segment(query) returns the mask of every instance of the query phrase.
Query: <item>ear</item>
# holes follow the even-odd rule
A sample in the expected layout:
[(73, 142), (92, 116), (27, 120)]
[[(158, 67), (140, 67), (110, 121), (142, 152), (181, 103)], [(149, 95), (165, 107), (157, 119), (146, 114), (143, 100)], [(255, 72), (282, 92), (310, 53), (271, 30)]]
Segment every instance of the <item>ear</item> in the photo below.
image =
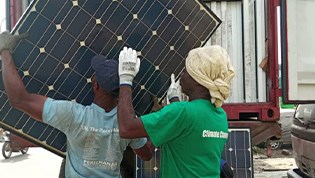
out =
[(93, 87), (92, 85), (94, 91), (96, 91), (100, 89), (100, 85), (96, 82), (94, 82), (92, 83)]

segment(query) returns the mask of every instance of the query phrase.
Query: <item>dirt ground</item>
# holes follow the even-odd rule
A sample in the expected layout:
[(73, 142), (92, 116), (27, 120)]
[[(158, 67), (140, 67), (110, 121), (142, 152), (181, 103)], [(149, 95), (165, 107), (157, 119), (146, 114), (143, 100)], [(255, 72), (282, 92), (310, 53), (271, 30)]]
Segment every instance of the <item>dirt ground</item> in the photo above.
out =
[(289, 169), (296, 168), (296, 166), (291, 146), (287, 146), (277, 150), (272, 150), (271, 155), (271, 157), (267, 157), (266, 154), (266, 149), (262, 148), (254, 147), (253, 150), (253, 156), (254, 170), (255, 178), (264, 178), (273, 177), (286, 178), (286, 173)]

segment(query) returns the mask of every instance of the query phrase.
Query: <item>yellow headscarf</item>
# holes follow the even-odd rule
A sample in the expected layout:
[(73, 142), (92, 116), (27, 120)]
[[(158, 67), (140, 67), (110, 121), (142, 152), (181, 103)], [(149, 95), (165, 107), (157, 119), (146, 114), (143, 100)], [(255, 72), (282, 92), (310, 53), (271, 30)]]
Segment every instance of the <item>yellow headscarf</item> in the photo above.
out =
[(211, 101), (217, 108), (222, 106), (223, 102), (228, 98), (230, 94), (230, 90), (231, 80), (234, 76), (234, 70), (230, 62), (230, 58), (228, 54), (225, 49), (217, 45), (212, 46), (196, 48), (190, 51), (186, 59), (186, 69), (190, 76), (200, 84), (208, 89), (210, 93), (211, 97)]

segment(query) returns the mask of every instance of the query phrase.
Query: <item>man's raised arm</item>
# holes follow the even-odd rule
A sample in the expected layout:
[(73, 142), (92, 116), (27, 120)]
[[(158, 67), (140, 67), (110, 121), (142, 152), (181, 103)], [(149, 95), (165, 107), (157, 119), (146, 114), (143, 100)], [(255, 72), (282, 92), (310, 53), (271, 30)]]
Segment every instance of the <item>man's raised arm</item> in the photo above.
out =
[(118, 115), (119, 133), (122, 138), (132, 138), (147, 137), (148, 135), (146, 131), (140, 118), (136, 117), (132, 102), (132, 83), (134, 78), (138, 72), (140, 68), (140, 60), (137, 56), (137, 52), (130, 48), (125, 47), (120, 53), (119, 58), (119, 69), (120, 85), (120, 89), (118, 107)]
[(16, 67), (12, 57), (12, 51), (21, 38), (25, 38), (25, 35), (12, 35), (8, 32), (4, 32), (0, 34), (0, 52), (2, 63), (2, 76), (5, 90), (6, 90), (9, 101), (12, 107), (20, 110), (25, 112), (34, 118), (42, 121), (42, 115), (43, 107), (46, 97), (41, 95), (33, 94), (28, 93), (16, 69)]

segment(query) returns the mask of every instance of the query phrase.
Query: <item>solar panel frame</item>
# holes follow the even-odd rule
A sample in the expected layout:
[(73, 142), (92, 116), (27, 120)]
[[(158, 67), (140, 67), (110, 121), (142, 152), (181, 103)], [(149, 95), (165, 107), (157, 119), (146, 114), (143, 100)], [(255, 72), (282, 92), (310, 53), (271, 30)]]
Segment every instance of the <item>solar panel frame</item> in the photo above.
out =
[(253, 161), (253, 157), (251, 141), (251, 132), (250, 128), (230, 128), (229, 131), (229, 137), (226, 144), (225, 143), (224, 151), (222, 155), (222, 159), (226, 160), (230, 166), (231, 166), (234, 173), (234, 177), (237, 178), (253, 178), (254, 176)]
[[(25, 85), (29, 92), (42, 94), (57, 99), (71, 100), (86, 105), (92, 102), (92, 96), (90, 81), (93, 71), (90, 66), (90, 59), (97, 54), (102, 54), (117, 61), (119, 51), (125, 46), (132, 47), (137, 50), (141, 60), (141, 68), (134, 82), (134, 106), (138, 115), (149, 113), (153, 104), (151, 96), (156, 96), (161, 100), (165, 97), (166, 91), (170, 83), (170, 75), (174, 72), (178, 78), (184, 67), (184, 60), (189, 50), (194, 47), (203, 46), (221, 23), (220, 19), (205, 5), (200, 0), (183, 0), (179, 1), (159, 0), (151, 1), (103, 0), (95, 0), (89, 2), (85, 0), (62, 1), (58, 0), (33, 0), (13, 30), (14, 34), (29, 32), (29, 37), (18, 44), (13, 54), (18, 71)], [(9, 105), (3, 85), (0, 84), (0, 103), (4, 105), (0, 109), (0, 126), (17, 134), (61, 156), (65, 155), (66, 136), (58, 130), (40, 122), (13, 108)], [(104, 46), (102, 39), (107, 39)], [(192, 7), (191, 11), (186, 10)]]

